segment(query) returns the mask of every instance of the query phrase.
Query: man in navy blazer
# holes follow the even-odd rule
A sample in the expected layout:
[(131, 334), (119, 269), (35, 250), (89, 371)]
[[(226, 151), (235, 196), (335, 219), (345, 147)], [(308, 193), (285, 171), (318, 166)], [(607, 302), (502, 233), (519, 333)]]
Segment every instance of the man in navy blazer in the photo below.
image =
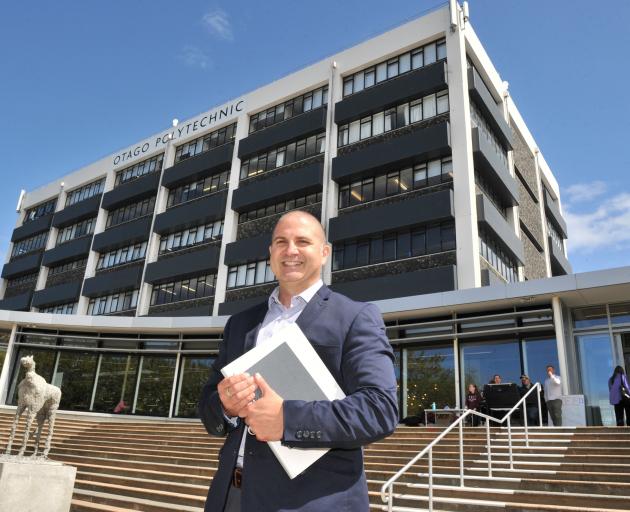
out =
[[(362, 446), (380, 439), (392, 433), (398, 421), (396, 382), (393, 366), (393, 355), (379, 311), (375, 306), (353, 301), (323, 285), (319, 274), (331, 251), (318, 219), (307, 213), (296, 211), (283, 215), (274, 229), (270, 249), (271, 266), (279, 284), (267, 302), (231, 317), (224, 330), (224, 340), (200, 399), (199, 414), (210, 435), (228, 436), (219, 454), (219, 465), (211, 485), (205, 507), (205, 512), (272, 512), (281, 511), (322, 512), (361, 512), (369, 509), (367, 487), (363, 466)], [(267, 384), (261, 376), (238, 375), (223, 379), (220, 369), (265, 339), (275, 329), (292, 320), (297, 323), (347, 396), (343, 400), (306, 402), (297, 400), (283, 400)], [(278, 441), (290, 447), (331, 449), (303, 473), (290, 480), (265, 441)], [(263, 395), (254, 401), (257, 387)]]

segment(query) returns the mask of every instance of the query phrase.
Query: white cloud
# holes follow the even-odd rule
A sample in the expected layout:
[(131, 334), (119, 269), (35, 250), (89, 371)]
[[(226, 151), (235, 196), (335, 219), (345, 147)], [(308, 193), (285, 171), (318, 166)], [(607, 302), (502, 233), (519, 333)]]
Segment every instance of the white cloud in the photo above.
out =
[(202, 23), (211, 34), (220, 39), (231, 41), (233, 40), (233, 33), (231, 23), (228, 14), (220, 8), (217, 8), (205, 14), (202, 19)]
[(567, 221), (569, 234), (569, 251), (588, 253), (607, 251), (630, 250), (630, 193), (624, 192), (606, 198), (591, 211), (575, 211), (575, 204), (568, 204), (565, 213), (565, 217)]
[(206, 69), (210, 64), (210, 60), (206, 53), (201, 49), (196, 46), (192, 45), (185, 45), (178, 56), (178, 58), (182, 61), (188, 66), (193, 67), (197, 67), (202, 69)]
[(604, 194), (607, 189), (606, 183), (602, 181), (594, 181), (589, 183), (580, 183), (569, 186), (564, 192), (563, 197), (570, 203), (590, 201)]

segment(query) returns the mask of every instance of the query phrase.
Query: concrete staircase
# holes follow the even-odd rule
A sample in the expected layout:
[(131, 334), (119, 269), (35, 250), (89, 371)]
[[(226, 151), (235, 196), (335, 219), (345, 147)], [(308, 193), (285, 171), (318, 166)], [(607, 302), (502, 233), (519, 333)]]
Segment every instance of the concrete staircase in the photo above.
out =
[[(459, 487), (459, 459), (457, 434), (448, 437), (434, 449), (434, 510), (439, 511), (576, 511), (591, 512), (630, 510), (630, 428), (530, 429), (530, 447), (525, 446), (522, 433), (515, 434), (514, 471), (510, 471), (505, 429), (492, 429), (493, 479), (487, 479), (486, 442), (485, 428), (465, 428), (465, 488)], [(95, 511), (202, 512), (206, 493), (217, 465), (217, 456), (223, 440), (209, 437), (199, 422), (172, 421), (159, 419), (144, 421), (133, 418), (103, 418), (59, 414), (50, 458), (68, 463), (78, 468), (71, 512)], [(392, 436), (365, 449), (365, 465), (372, 511), (387, 510), (380, 498), (380, 486), (438, 435), (440, 428), (400, 427)], [(426, 459), (417, 464), (395, 487), (395, 511), (407, 512), (427, 509), (427, 479), (416, 474), (428, 472)], [(0, 409), (0, 451), (4, 451), (14, 412), (10, 409)], [(19, 434), (14, 445), (14, 454), (23, 439)]]

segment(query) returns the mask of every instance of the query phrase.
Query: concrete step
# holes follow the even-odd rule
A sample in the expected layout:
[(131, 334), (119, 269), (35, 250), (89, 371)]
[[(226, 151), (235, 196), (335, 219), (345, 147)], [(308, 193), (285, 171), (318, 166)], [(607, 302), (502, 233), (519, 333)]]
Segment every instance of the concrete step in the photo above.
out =
[[(75, 488), (73, 496), (75, 500), (85, 501), (108, 506), (122, 508), (122, 510), (130, 510), (146, 512), (203, 512), (203, 506), (191, 506), (180, 504), (175, 505), (154, 500), (127, 496), (104, 492)], [(78, 512), (73, 507), (70, 512)]]

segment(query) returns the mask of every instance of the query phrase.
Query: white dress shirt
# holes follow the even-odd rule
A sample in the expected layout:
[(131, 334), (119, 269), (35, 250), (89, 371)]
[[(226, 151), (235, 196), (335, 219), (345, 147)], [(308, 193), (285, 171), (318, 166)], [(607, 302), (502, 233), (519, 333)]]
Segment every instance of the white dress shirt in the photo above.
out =
[(552, 400), (561, 399), (562, 394), (561, 385), (561, 380), (559, 376), (554, 374), (550, 374), (544, 382), (544, 386), (545, 400), (547, 401)]

